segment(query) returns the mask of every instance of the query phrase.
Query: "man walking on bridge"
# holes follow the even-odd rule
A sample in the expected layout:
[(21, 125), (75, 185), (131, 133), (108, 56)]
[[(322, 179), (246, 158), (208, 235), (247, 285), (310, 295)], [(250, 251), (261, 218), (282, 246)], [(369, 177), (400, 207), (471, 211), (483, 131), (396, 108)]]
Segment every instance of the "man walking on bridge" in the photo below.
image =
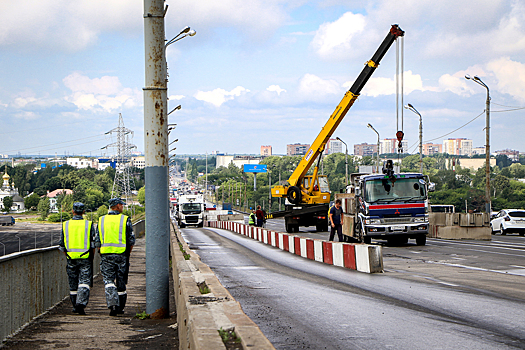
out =
[(329, 241), (334, 241), (335, 232), (337, 231), (339, 242), (343, 242), (342, 230), (343, 214), (343, 210), (341, 206), (342, 203), (340, 199), (336, 199), (335, 205), (331, 207), (329, 211), (329, 215), (331, 226), (331, 231)]
[(70, 297), (73, 307), (73, 312), (82, 315), (86, 315), (84, 310), (88, 303), (93, 274), (93, 261), (94, 249), (100, 247), (100, 242), (98, 238), (98, 234), (94, 227), (92, 222), (84, 219), (83, 215), (85, 211), (85, 207), (83, 203), (77, 202), (73, 204), (73, 219), (63, 222), (62, 229), (61, 239), (59, 243), (59, 249), (66, 255), (67, 259), (66, 271), (68, 275), (70, 290)]
[(109, 202), (110, 209), (108, 214), (99, 218), (98, 228), (100, 236), (101, 246), (100, 250), (101, 256), (101, 271), (105, 286), (106, 303), (110, 311), (110, 316), (115, 316), (118, 314), (122, 314), (127, 301), (126, 285), (128, 280), (129, 266), (129, 257), (132, 249), (135, 243), (135, 238), (130, 217), (122, 214), (124, 202), (119, 198), (111, 198)]

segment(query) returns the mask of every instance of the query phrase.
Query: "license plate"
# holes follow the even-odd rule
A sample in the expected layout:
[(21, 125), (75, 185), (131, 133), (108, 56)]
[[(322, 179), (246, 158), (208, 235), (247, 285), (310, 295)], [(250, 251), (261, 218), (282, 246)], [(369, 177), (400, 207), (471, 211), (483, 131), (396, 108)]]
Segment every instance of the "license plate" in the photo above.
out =
[(403, 231), (405, 230), (405, 226), (403, 225), (392, 225), (391, 228), (392, 231)]

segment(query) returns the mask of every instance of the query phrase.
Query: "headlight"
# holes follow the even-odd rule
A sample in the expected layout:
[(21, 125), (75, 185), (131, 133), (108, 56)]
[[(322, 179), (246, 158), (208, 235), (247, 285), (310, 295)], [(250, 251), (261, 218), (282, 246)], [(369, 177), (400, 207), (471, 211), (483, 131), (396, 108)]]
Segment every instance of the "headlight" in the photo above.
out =
[(365, 222), (365, 224), (370, 224), (374, 225), (381, 224), (381, 220), (379, 219), (366, 219)]
[(426, 221), (426, 218), (414, 218), (413, 221), (415, 223), (421, 223)]

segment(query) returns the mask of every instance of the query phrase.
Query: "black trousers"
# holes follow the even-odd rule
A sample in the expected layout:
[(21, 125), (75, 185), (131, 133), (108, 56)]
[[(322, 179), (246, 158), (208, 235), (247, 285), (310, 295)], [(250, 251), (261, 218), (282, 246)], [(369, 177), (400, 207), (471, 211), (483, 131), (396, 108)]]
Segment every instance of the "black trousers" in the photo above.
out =
[(331, 231), (329, 239), (329, 241), (333, 241), (334, 240), (335, 232), (337, 231), (339, 242), (343, 242), (342, 227), (342, 225), (340, 224), (335, 224), (334, 227), (331, 227)]

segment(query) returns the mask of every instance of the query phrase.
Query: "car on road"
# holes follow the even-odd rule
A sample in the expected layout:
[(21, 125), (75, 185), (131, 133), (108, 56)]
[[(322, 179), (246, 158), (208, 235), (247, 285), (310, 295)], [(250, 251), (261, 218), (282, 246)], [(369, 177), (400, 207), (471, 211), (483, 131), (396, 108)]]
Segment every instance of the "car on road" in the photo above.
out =
[(525, 235), (525, 210), (517, 209), (503, 209), (498, 213), (490, 223), (492, 234), (498, 232), (505, 236), (508, 233), (518, 233), (522, 236)]

